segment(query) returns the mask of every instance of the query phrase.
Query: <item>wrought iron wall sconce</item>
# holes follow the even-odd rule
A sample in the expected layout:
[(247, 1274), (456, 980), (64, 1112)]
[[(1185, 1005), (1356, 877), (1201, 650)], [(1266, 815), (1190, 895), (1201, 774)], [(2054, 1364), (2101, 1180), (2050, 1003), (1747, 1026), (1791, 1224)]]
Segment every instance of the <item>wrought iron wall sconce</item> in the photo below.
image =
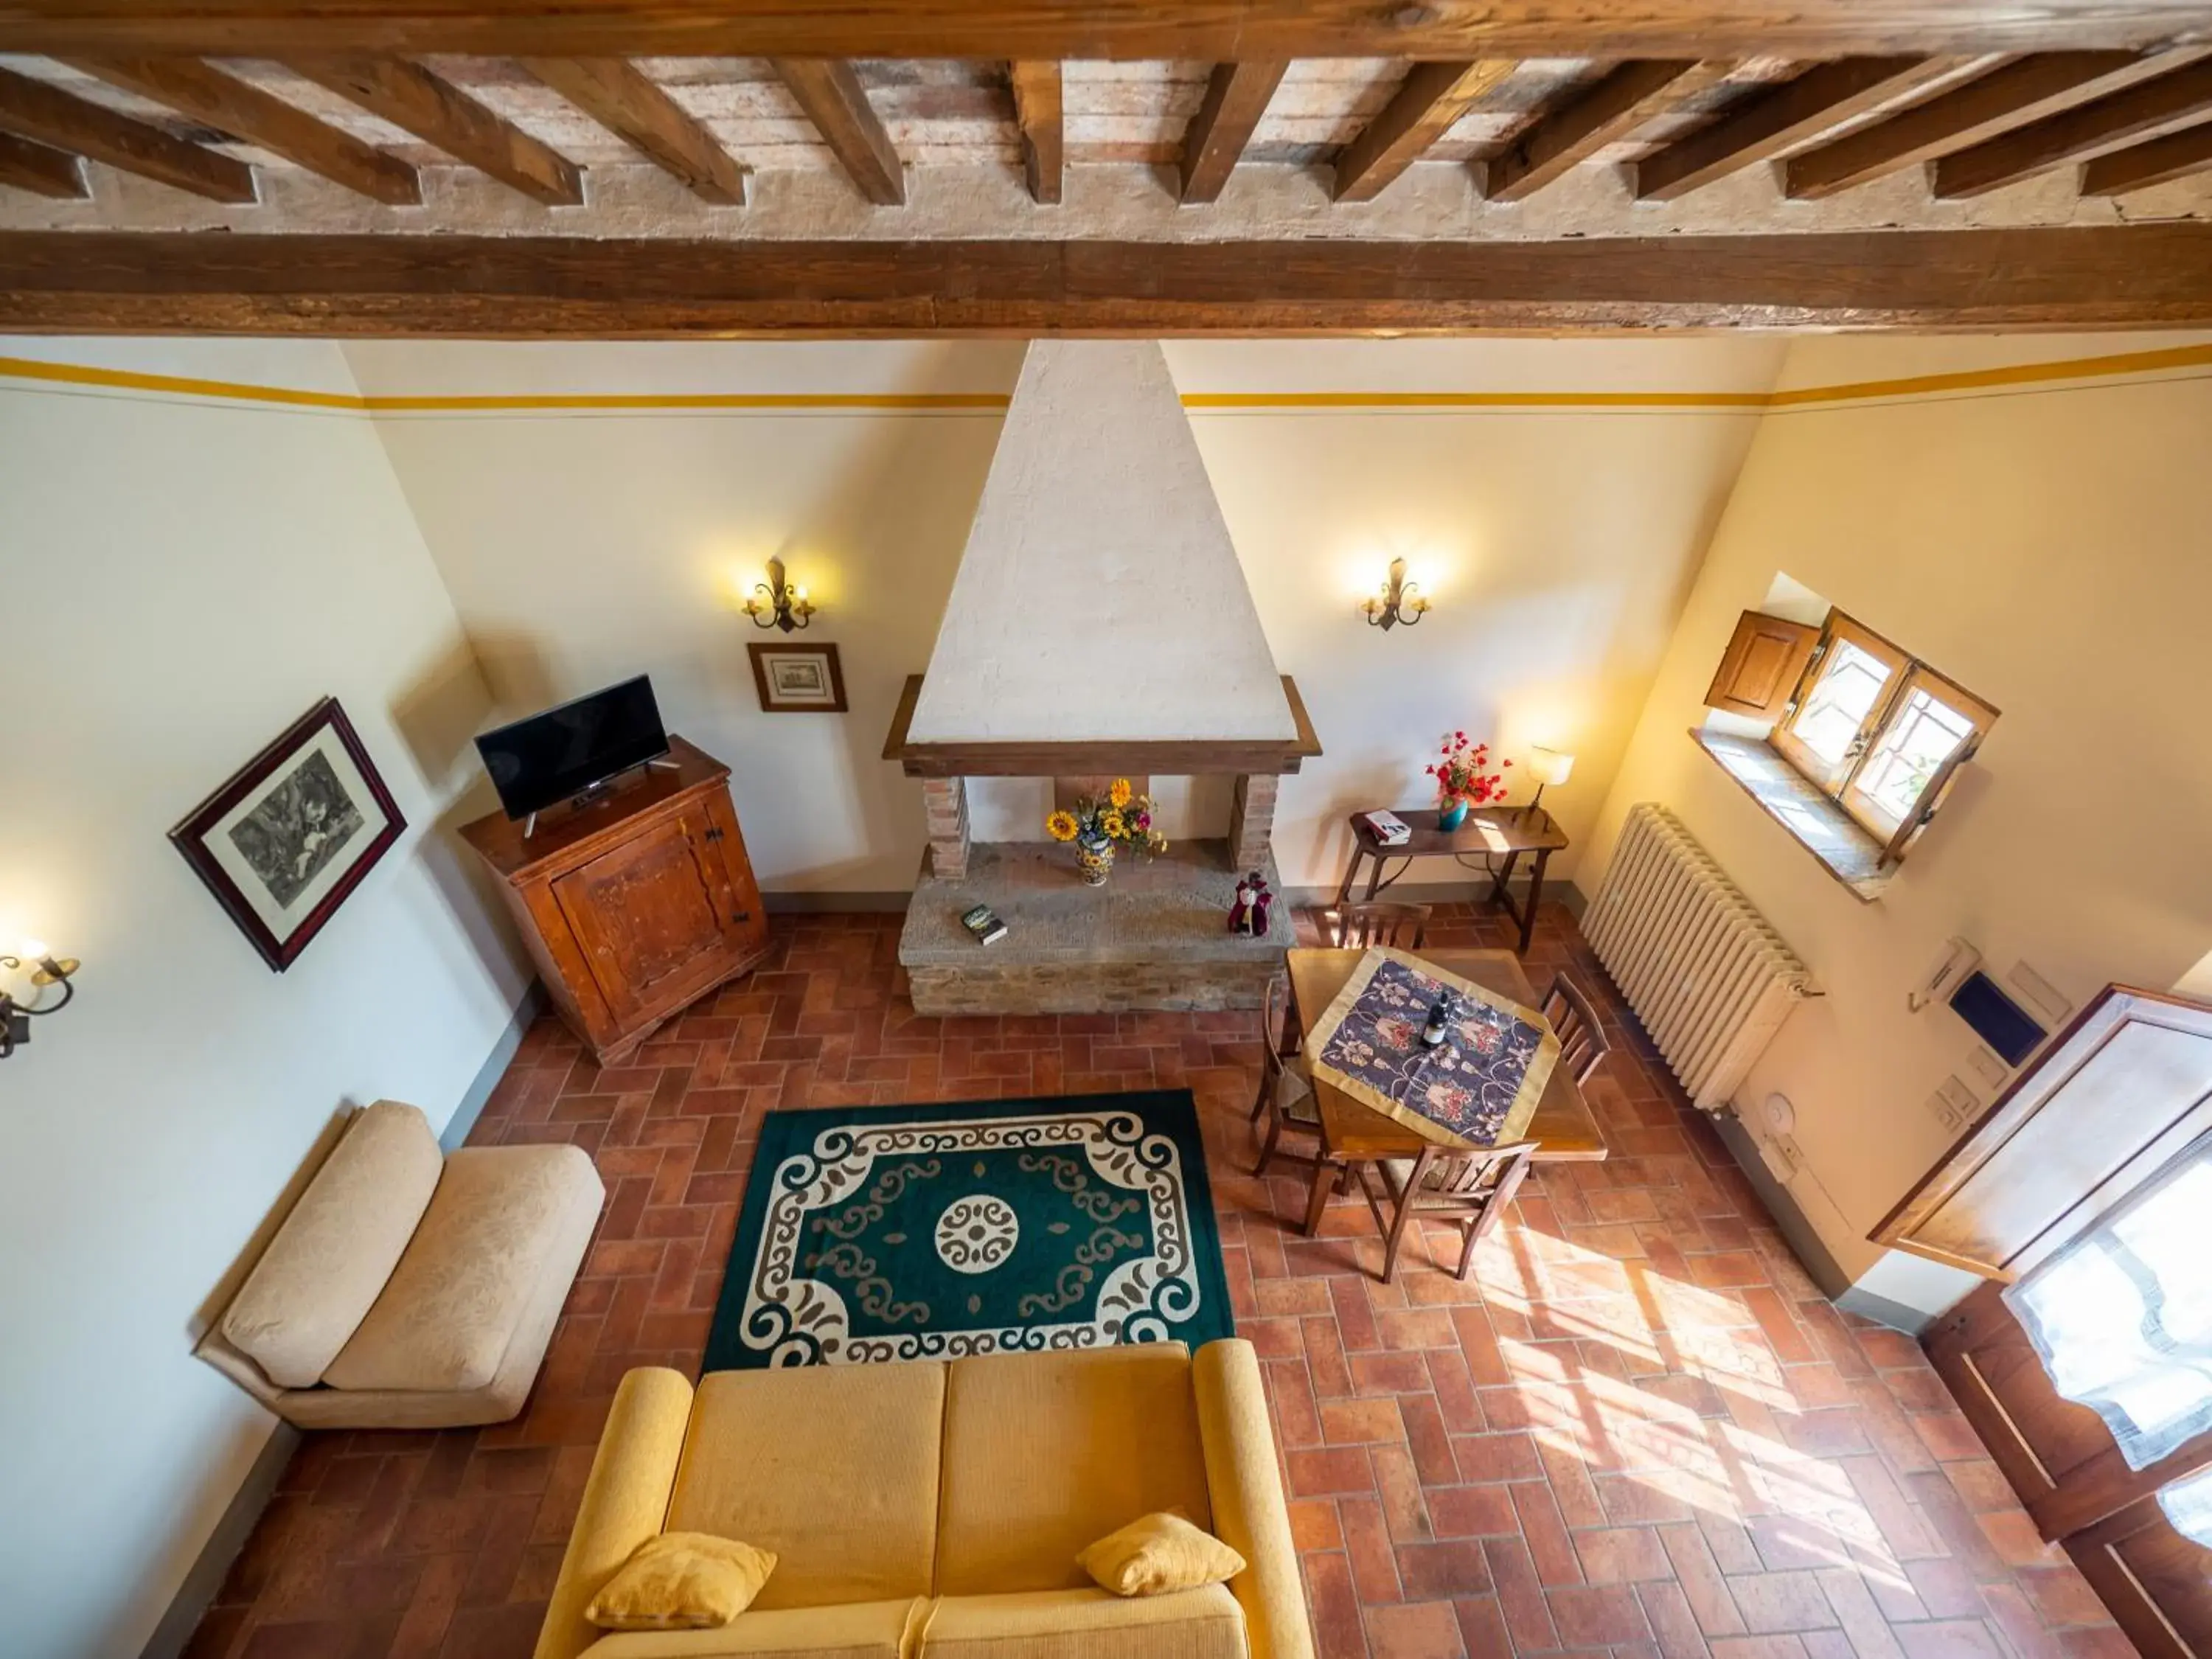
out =
[(1388, 630), (1397, 624), (1415, 625), (1430, 607), (1430, 600), (1419, 595), (1418, 584), (1406, 580), (1407, 564), (1403, 558), (1395, 558), (1389, 566), (1388, 578), (1376, 594), (1364, 601), (1360, 608), (1369, 624)]
[(10, 1056), (16, 1048), (30, 1042), (30, 1018), (56, 1013), (71, 1000), (75, 989), (70, 979), (82, 965), (76, 959), (54, 957), (46, 945), (32, 940), (20, 947), (20, 955), (0, 954), (0, 968), (11, 972), (21, 971), (27, 963), (33, 964), (30, 981), (39, 990), (57, 983), (64, 987), (60, 999), (48, 1006), (34, 1007), (18, 1002), (7, 992), (0, 989), (0, 1060)]
[(758, 628), (775, 627), (787, 633), (806, 628), (816, 608), (808, 599), (805, 586), (787, 583), (785, 568), (781, 559), (770, 558), (767, 564), (768, 581), (755, 586), (754, 597), (748, 599), (742, 608)]

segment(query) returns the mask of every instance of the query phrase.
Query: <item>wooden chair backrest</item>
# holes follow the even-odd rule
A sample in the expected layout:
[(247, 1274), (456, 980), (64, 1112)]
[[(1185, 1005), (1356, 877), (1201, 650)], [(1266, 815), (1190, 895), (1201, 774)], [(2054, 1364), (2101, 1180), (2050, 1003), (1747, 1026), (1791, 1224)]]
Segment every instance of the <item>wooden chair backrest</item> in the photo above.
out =
[(1340, 948), (1364, 948), (1383, 945), (1416, 951), (1423, 944), (1432, 907), (1420, 904), (1376, 902), (1341, 906), (1328, 913), (1335, 944)]
[(1509, 1202), (1527, 1171), (1538, 1145), (1534, 1142), (1520, 1142), (1456, 1157), (1442, 1163), (1425, 1184), (1426, 1194), (1473, 1205), (1479, 1203), (1488, 1208)]
[(1564, 971), (1556, 976), (1540, 1010), (1561, 1042), (1562, 1060), (1578, 1085), (1586, 1081), (1611, 1051), (1603, 1032), (1590, 999)]

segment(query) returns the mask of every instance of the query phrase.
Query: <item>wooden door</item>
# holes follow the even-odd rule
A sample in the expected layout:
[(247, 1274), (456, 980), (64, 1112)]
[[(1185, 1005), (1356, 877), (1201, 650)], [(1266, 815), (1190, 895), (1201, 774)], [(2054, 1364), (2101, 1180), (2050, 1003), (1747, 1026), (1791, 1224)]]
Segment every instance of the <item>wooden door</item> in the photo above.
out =
[(2142, 1471), (2131, 1471), (2098, 1413), (2059, 1395), (1996, 1284), (1984, 1285), (1930, 1329), (1924, 1341), (1929, 1358), (2046, 1540), (2061, 1542), (2147, 1659), (2204, 1659), (2212, 1654), (2212, 1554), (2174, 1529), (2155, 1502), (2159, 1490), (2212, 1464), (2212, 1434), (2202, 1435)]
[(1871, 1236), (1874, 1241), (1996, 1280), (2017, 1279), (2116, 1208), (2212, 1126), (2212, 1006), (2155, 992), (2109, 986), (1888, 1215)]
[(621, 1025), (676, 1007), (726, 974), (759, 916), (758, 901), (741, 902), (718, 846), (713, 812), (706, 803), (696, 801), (552, 884), (555, 896), (588, 963), (592, 980)]
[(2212, 1553), (2179, 1532), (2154, 1497), (2147, 1497), (2064, 1542), (2068, 1553), (2144, 1659), (2203, 1659), (2212, 1653)]

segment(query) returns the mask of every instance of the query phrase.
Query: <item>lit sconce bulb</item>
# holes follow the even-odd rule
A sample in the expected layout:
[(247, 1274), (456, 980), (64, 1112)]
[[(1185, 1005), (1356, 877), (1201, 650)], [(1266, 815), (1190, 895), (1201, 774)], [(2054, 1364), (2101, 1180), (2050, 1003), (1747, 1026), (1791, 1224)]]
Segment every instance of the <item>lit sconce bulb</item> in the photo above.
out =
[(1418, 584), (1407, 579), (1406, 560), (1397, 557), (1389, 565), (1388, 579), (1382, 584), (1377, 595), (1364, 601), (1360, 608), (1369, 623), (1387, 630), (1399, 624), (1414, 625), (1430, 607), (1428, 599), (1418, 593)]
[(49, 954), (50, 947), (44, 940), (25, 939), (19, 947), (21, 957), (28, 963), (42, 960)]

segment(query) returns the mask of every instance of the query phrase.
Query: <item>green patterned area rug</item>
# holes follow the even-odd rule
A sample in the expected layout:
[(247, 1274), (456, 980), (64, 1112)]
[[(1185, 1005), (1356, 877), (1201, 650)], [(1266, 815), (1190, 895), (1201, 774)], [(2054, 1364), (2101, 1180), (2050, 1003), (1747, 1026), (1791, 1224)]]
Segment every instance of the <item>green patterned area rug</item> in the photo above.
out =
[(1175, 1340), (1196, 1346), (1235, 1332), (1194, 1102), (1186, 1090), (1031, 1100), (781, 1112), (765, 1115), (735, 1245), (706, 1350), (703, 1370), (857, 1363)]

